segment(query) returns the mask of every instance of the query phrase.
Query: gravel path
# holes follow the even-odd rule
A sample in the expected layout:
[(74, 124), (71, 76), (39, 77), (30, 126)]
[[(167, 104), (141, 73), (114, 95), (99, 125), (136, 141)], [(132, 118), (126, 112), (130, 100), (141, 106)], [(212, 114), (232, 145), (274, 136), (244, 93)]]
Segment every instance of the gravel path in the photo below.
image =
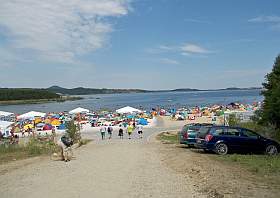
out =
[[(59, 161), (52, 161), (48, 158), (36, 158), (33, 163), (16, 162), (21, 168), (10, 170), (6, 173), (2, 171), (0, 179), (0, 192), (1, 198), (10, 198), (19, 197), (24, 198), (65, 197), (69, 198), (74, 197), (170, 197), (198, 197), (186, 178), (181, 174), (166, 167), (161, 160), (159, 150), (160, 144), (156, 143), (151, 137), (161, 130), (178, 128), (178, 126), (167, 127), (160, 123), (159, 127), (152, 128), (146, 130), (144, 139), (138, 139), (135, 137), (131, 140), (126, 139), (120, 140), (115, 136), (110, 140), (101, 141), (98, 133), (87, 133), (88, 138), (90, 136), (96, 140), (82, 147), (75, 151), (75, 159), (67, 163)], [(3, 167), (7, 169), (10, 167)]]

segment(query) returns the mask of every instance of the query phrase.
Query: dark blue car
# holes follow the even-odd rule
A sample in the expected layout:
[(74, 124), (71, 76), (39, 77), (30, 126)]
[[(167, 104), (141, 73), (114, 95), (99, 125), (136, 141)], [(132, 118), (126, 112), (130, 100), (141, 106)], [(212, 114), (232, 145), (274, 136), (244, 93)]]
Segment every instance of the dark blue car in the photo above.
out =
[(248, 129), (239, 127), (215, 126), (205, 127), (201, 127), (197, 135), (196, 142), (196, 147), (203, 149), (207, 151), (213, 151), (218, 154), (224, 155), (230, 152), (236, 152), (257, 153), (263, 153), (271, 155), (277, 155), (280, 147), (279, 144), (275, 141), (266, 138)]
[(182, 129), (178, 133), (179, 142), (180, 144), (184, 144), (190, 147), (193, 147), (196, 143), (196, 139), (197, 133), (200, 129), (201, 127), (206, 126), (211, 126), (214, 124), (204, 123), (192, 123), (194, 124), (190, 124), (184, 125)]

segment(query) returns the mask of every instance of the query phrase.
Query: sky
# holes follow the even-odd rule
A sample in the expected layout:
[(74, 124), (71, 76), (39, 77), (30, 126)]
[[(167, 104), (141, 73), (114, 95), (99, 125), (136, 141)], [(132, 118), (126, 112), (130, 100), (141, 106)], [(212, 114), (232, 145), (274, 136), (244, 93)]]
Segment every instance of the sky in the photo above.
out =
[(101, 88), (134, 88), (154, 90), (159, 89), (191, 88), (206, 89), (233, 87), (260, 87), (266, 74), (271, 71), (275, 58), (280, 52), (280, 0), (274, 0), (172, 0), (8, 0), (0, 0), (0, 87), (24, 87), (45, 88), (56, 85), (68, 88), (78, 87)]

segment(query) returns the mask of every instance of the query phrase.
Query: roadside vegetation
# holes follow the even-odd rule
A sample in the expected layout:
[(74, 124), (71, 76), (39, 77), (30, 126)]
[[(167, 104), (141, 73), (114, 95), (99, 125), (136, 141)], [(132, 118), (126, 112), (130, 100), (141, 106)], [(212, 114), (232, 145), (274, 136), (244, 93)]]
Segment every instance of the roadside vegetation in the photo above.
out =
[[(28, 139), (22, 139), (22, 141), (26, 141), (26, 143), (22, 142), (18, 144), (10, 144), (10, 143), (9, 139), (5, 139), (1, 140), (0, 145), (0, 164), (2, 164), (8, 162), (27, 158), (32, 157), (44, 155), (50, 155), (54, 153), (59, 153), (60, 149), (56, 143), (55, 138), (52, 136), (39, 136), (35, 137), (31, 137)], [(74, 121), (70, 121), (67, 125), (66, 133), (73, 141), (75, 145), (76, 143), (78, 148), (79, 147), (85, 145), (91, 141), (91, 140), (87, 139), (83, 139), (81, 138), (80, 127), (77, 125), (75, 125)]]
[(261, 175), (263, 176), (267, 176), (271, 175), (276, 176), (276, 175), (280, 176), (280, 155), (276, 156), (258, 155), (247, 155), (233, 154), (231, 155), (226, 155), (222, 156), (218, 155), (214, 155), (212, 156), (216, 159), (222, 160), (226, 162), (230, 162), (231, 163), (240, 165), (244, 167), (250, 171)]
[(51, 140), (51, 138), (46, 137), (44, 140), (36, 138), (30, 138), (27, 144), (9, 144), (8, 140), (5, 141), (1, 143), (0, 148), (0, 164), (2, 164), (11, 161), (33, 157), (41, 155), (45, 155), (50, 154), (59, 150), (58, 146)]
[(169, 144), (177, 144), (178, 142), (178, 134), (174, 132), (162, 132), (164, 133), (160, 133), (157, 137), (157, 139), (164, 143)]

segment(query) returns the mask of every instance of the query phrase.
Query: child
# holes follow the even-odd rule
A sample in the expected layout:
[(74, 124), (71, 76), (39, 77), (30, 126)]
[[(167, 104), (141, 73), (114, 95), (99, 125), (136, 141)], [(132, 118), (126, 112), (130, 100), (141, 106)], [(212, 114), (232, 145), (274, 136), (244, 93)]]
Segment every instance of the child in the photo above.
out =
[(123, 139), (123, 129), (121, 125), (119, 125), (119, 132), (118, 137), (119, 135), (120, 139)]

